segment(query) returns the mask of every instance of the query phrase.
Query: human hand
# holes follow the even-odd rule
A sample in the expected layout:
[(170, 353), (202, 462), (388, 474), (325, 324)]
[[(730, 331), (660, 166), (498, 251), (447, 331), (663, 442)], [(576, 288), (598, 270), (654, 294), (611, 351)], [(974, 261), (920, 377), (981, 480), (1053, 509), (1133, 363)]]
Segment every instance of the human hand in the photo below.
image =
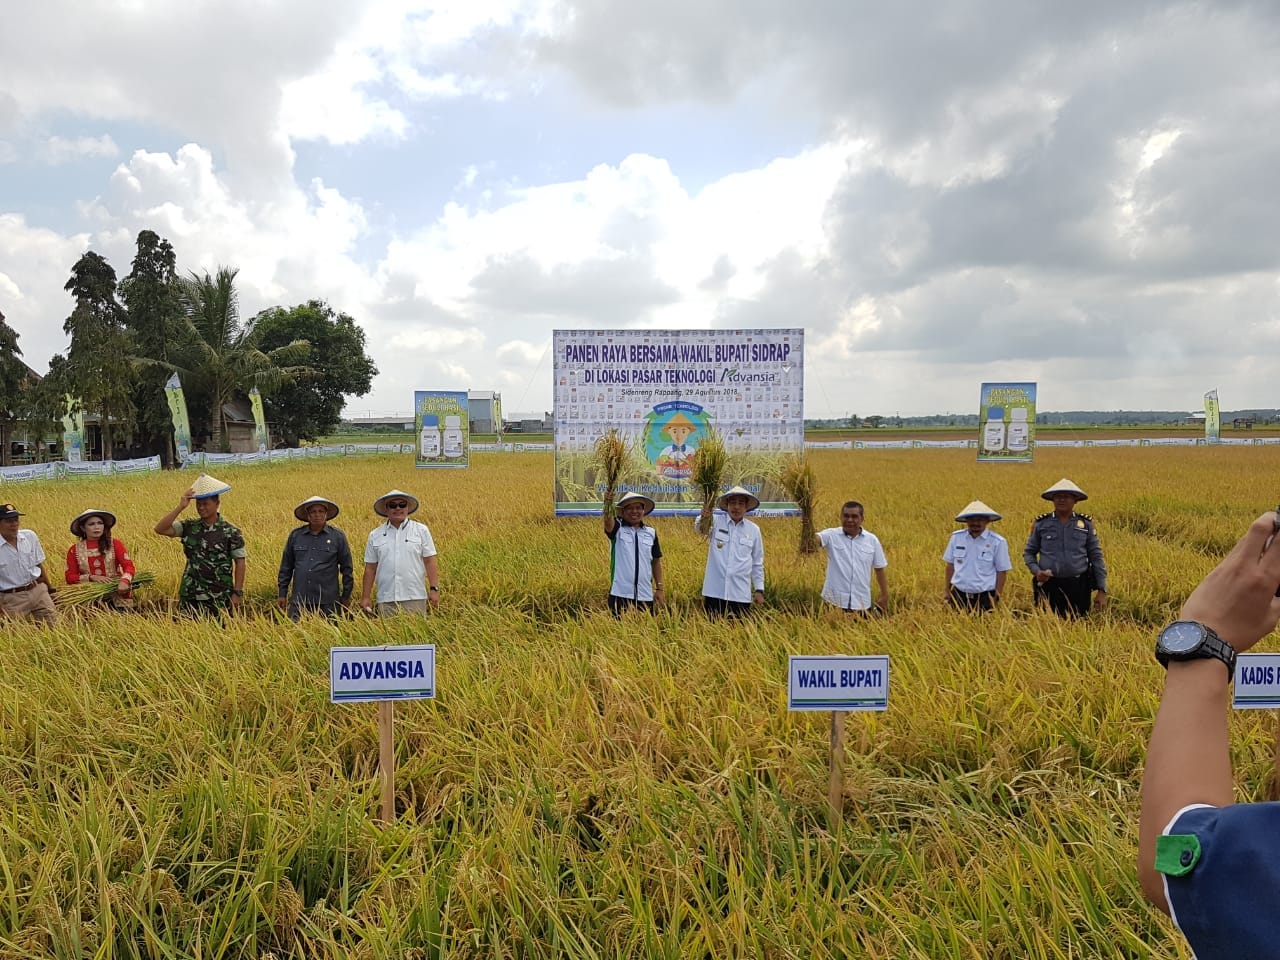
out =
[(428, 603), (432, 609), (437, 609), (439, 605), (439, 595), (438, 591), (428, 590)]
[(1050, 570), (1040, 569), (1034, 576), (1035, 582), (1043, 584), (1053, 577), (1053, 572)]
[(131, 582), (123, 579), (117, 583), (116, 592), (122, 595), (128, 595), (131, 590)]
[(1212, 629), (1238, 652), (1244, 652), (1273, 630), (1280, 619), (1280, 598), (1275, 597), (1276, 587), (1280, 582), (1280, 545), (1267, 543), (1275, 532), (1276, 513), (1268, 512), (1254, 520), (1245, 534), (1226, 557), (1214, 568), (1194, 590), (1181, 609), (1180, 619), (1199, 621)]
[(243, 603), (243, 596), (240, 594), (233, 593), (230, 600), (230, 607), (234, 610), (240, 609)]
[(753, 602), (756, 604), (763, 604), (765, 601), (765, 593), (761, 590), (755, 590), (753, 596)]
[(181, 496), (179, 507), (181, 509), (185, 509), (189, 504), (195, 495), (193, 487), (189, 487)]
[(1105, 611), (1108, 606), (1108, 596), (1105, 591), (1100, 590), (1096, 592), (1094, 600), (1094, 608), (1099, 611)]
[(287, 608), (287, 597), (277, 597), (277, 607), (283, 610)]

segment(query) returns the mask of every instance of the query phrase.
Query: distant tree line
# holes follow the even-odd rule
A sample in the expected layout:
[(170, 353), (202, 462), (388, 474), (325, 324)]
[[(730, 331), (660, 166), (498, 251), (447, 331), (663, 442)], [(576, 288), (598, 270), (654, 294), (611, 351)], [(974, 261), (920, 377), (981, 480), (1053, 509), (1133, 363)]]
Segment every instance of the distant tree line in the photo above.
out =
[[(1036, 423), (1041, 426), (1136, 426), (1185, 424), (1191, 415), (1185, 411), (1121, 411), (1036, 411)], [(882, 427), (927, 428), (948, 427), (978, 427), (980, 419), (976, 412), (964, 414), (948, 413), (906, 417), (875, 415), (863, 417), (853, 414), (843, 417), (805, 419), (805, 427), (811, 429), (876, 429)], [(1229, 424), (1234, 419), (1254, 419), (1259, 424), (1280, 423), (1280, 409), (1262, 408), (1220, 412), (1222, 423)]]
[(36, 439), (60, 433), (63, 416), (78, 411), (98, 419), (104, 458), (122, 449), (132, 456), (159, 455), (169, 465), (174, 457), (171, 417), (163, 386), (176, 371), (184, 388), (194, 444), (212, 450), (229, 450), (226, 405), (257, 387), (278, 440), (289, 447), (324, 436), (337, 426), (346, 397), (368, 394), (377, 369), (365, 351), (365, 334), (352, 318), (315, 299), (290, 308), (272, 307), (245, 321), (240, 317), (233, 267), (179, 276), (173, 246), (152, 230), (140, 231), (130, 273), (119, 281), (107, 259), (89, 250), (73, 266), (65, 287), (75, 304), (62, 327), (71, 340), (66, 351), (50, 358), (48, 373), (41, 379), (23, 361), (17, 334), (0, 315), (0, 463), (8, 463), (15, 424), (24, 423), (24, 434)]

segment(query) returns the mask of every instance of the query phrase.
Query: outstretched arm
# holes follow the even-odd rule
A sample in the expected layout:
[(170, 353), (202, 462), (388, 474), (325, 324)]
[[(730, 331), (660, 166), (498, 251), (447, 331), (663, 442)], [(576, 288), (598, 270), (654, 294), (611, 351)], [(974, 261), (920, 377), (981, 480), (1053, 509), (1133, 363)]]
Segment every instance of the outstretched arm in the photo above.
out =
[[(1170, 663), (1160, 706), (1148, 749), (1142, 788), (1138, 872), (1145, 896), (1159, 908), (1168, 912), (1161, 874), (1155, 869), (1155, 841), (1180, 809), (1198, 803), (1224, 807), (1232, 802), (1232, 780), (1227, 729), (1228, 681), (1224, 665), (1212, 658)], [(1280, 600), (1274, 596), (1280, 580), (1280, 548), (1270, 544), (1279, 518), (1271, 512), (1256, 519), (1228, 556), (1201, 582), (1182, 607), (1180, 619), (1197, 621), (1212, 629), (1238, 652), (1246, 651), (1274, 629), (1280, 618)]]

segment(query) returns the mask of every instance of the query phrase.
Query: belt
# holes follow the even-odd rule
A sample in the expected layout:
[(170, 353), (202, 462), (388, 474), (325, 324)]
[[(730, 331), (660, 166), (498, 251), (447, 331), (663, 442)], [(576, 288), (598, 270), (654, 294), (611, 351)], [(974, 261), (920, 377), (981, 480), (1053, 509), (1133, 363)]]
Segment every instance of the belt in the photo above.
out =
[(991, 594), (995, 591), (992, 589), (982, 591), (972, 592), (966, 591), (956, 587), (952, 587), (952, 590), (956, 593), (971, 598), (978, 598)]
[(34, 580), (27, 584), (22, 586), (12, 588), (0, 589), (0, 594), (11, 594), (29, 591), (37, 586), (38, 582)]

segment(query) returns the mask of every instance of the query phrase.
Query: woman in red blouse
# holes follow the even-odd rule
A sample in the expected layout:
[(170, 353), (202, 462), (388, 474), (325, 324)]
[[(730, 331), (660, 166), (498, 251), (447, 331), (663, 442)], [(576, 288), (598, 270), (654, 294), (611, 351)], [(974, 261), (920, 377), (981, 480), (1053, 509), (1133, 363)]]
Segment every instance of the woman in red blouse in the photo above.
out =
[(117, 589), (108, 602), (117, 609), (126, 609), (132, 606), (131, 584), (136, 570), (123, 542), (112, 537), (111, 532), (116, 522), (115, 516), (106, 510), (87, 510), (75, 518), (70, 525), (71, 533), (80, 539), (68, 551), (66, 561), (66, 583), (73, 584), (84, 580), (97, 583), (117, 582)]

